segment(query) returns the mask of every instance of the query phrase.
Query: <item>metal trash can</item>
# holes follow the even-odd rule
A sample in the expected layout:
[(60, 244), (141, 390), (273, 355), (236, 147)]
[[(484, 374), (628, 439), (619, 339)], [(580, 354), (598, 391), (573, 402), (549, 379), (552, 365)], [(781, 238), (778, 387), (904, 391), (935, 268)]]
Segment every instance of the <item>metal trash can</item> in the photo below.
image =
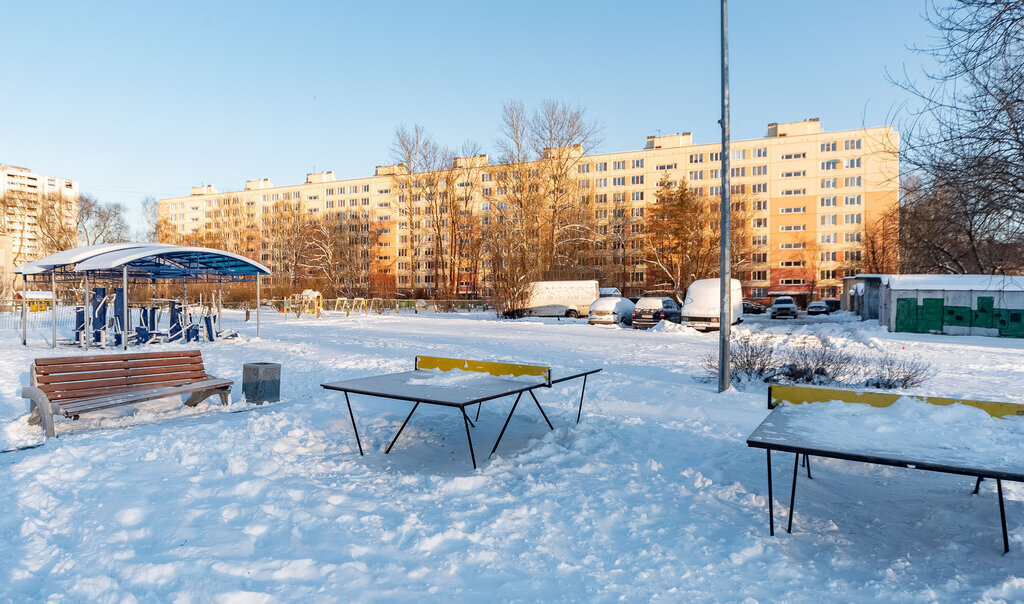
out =
[(259, 405), (265, 402), (276, 402), (280, 400), (281, 365), (278, 363), (262, 362), (246, 363), (243, 366), (242, 386), (244, 399), (248, 402)]

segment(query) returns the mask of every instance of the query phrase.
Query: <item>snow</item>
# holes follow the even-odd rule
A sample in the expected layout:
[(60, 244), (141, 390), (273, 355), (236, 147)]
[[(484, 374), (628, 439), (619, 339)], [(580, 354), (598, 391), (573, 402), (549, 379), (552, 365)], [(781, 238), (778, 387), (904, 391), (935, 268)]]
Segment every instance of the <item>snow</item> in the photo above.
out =
[[(159, 402), (56, 423), (59, 437), (35, 448), (0, 454), (0, 601), (93, 601), (260, 602), (287, 601), (707, 601), (1018, 601), (1024, 598), (1024, 485), (1003, 483), (1012, 551), (1002, 553), (994, 480), (984, 482), (977, 497), (970, 478), (815, 458), (814, 480), (801, 481), (794, 533), (768, 536), (764, 453), (744, 441), (768, 414), (763, 386), (719, 393), (703, 380), (702, 356), (715, 352), (718, 335), (677, 327), (649, 331), (586, 325), (584, 320), (497, 321), (491, 313), (374, 315), (328, 313), (323, 319), (264, 316), (262, 340), (234, 313), (224, 321), (243, 338), (201, 345), (210, 373), (235, 380), (238, 399), (243, 362), (282, 362), (282, 402), (255, 407)], [(421, 404), (389, 456), (383, 453), (412, 404), (350, 395), (366, 455), (358, 456), (342, 393), (324, 391), (320, 383), (409, 371), (415, 354), (542, 363), (562, 372), (603, 366), (587, 383), (582, 422), (575, 424), (579, 381), (537, 391), (556, 430), (549, 430), (533, 404), (520, 404), (495, 456), (486, 458), (512, 400), (485, 403), (473, 434), (479, 470), (472, 470), (458, 410)], [(919, 393), (1024, 403), (1024, 340), (888, 332), (842, 315), (782, 322), (749, 316), (734, 332), (771, 332), (787, 343), (820, 336), (859, 352), (891, 351), (927, 359), (937, 372)], [(14, 331), (0, 332), (6, 358), (0, 364), (0, 449), (41, 443), (40, 429), (27, 426), (19, 387), (27, 384), (30, 359), (54, 354), (42, 342), (49, 328), (31, 334), (25, 349)], [(986, 431), (983, 418), (957, 416), (948, 425), (977, 424), (975, 449), (1018, 449), (1019, 437)], [(788, 492), (777, 479), (777, 521), (788, 507)], [(774, 470), (783, 477), (793, 460), (780, 453)]]
[(880, 275), (882, 282), (894, 290), (952, 290), (969, 291), (973, 290), (984, 291), (1024, 291), (1024, 277), (1017, 277), (1005, 275), (960, 275), (905, 274), (901, 275)]

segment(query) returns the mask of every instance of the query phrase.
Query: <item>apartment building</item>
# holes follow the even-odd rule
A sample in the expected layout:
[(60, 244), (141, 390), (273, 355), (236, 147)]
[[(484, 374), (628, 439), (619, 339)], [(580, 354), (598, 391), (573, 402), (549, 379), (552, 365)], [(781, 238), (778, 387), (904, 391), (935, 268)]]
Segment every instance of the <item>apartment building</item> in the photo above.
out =
[[(843, 275), (859, 271), (865, 227), (898, 202), (898, 134), (888, 127), (826, 132), (816, 118), (798, 122), (769, 124), (764, 138), (731, 142), (731, 185), (734, 204), (740, 204), (749, 220), (750, 252), (736, 275), (743, 283), (745, 296), (762, 300), (785, 293), (807, 299), (837, 296)], [(221, 193), (211, 186), (193, 188), (190, 196), (160, 200), (160, 219), (167, 227), (162, 238), (178, 243), (214, 243), (268, 264), (273, 271), (287, 270), (289, 261), (280, 243), (301, 216), (328, 223), (353, 244), (352, 260), (363, 272), (359, 282), (374, 293), (406, 292), (418, 295), (430, 294), (433, 246), (441, 244), (417, 233), (417, 218), (404, 209), (404, 165), (379, 166), (372, 177), (339, 180), (330, 172), (306, 175), (306, 183), (276, 187), (267, 179), (248, 181), (244, 190)], [(588, 275), (632, 294), (658, 288), (660, 279), (645, 257), (642, 241), (646, 207), (655, 202), (660, 185), (685, 181), (695, 194), (711, 198), (721, 195), (721, 144), (695, 144), (690, 133), (649, 137), (641, 150), (577, 156), (573, 159), (579, 203), (591, 214), (597, 238)], [(474, 224), (486, 225), (501, 203), (501, 182), (508, 167), (490, 163), (486, 155), (457, 159), (458, 199), (465, 200)], [(486, 260), (458, 267), (458, 295), (487, 295), (489, 278)]]
[(0, 230), (0, 268), (9, 274), (15, 266), (61, 250), (54, 248), (68, 242), (73, 245), (76, 238), (79, 185), (75, 180), (40, 175), (22, 167), (0, 164), (0, 202), (2, 206)]

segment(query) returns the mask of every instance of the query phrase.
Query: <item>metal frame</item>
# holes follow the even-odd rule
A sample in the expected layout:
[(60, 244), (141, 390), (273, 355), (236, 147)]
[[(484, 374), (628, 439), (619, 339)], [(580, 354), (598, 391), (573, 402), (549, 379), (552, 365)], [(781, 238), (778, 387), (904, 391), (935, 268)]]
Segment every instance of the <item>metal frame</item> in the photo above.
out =
[[(485, 402), (510, 396), (514, 394), (516, 398), (500, 432), (488, 457), (494, 454), (502, 438), (523, 394), (529, 392), (550, 430), (554, 428), (533, 391), (539, 388), (548, 388), (553, 387), (546, 383), (531, 384), (524, 387), (466, 401), (448, 401), (420, 396), (407, 396), (386, 394), (368, 389), (348, 387), (342, 382), (321, 384), (322, 389), (344, 392), (353, 429), (361, 456), (363, 452), (349, 396), (351, 394), (359, 394), (376, 398), (405, 401), (414, 403), (412, 408), (385, 450), (385, 454), (389, 454), (420, 404), (426, 404), (458, 408), (463, 418), (473, 467), (478, 468), (469, 427), (477, 427), (469, 418), (465, 408), (477, 404), (477, 419), (479, 419), (480, 405)], [(577, 416), (577, 424), (582, 410), (582, 404), (585, 388), (586, 377), (602, 370), (596, 369), (582, 372), (551, 381), (551, 385), (582, 377), (584, 378), (584, 385), (580, 397), (580, 406)]]

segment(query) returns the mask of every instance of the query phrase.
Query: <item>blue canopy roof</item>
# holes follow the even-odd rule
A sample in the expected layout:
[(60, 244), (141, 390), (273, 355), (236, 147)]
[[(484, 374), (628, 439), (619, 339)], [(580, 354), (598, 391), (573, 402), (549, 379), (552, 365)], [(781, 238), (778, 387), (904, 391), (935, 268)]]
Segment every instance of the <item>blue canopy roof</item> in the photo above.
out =
[(185, 247), (166, 244), (112, 244), (100, 246), (88, 246), (62, 252), (18, 267), (15, 272), (27, 275), (38, 275), (58, 271), (78, 277), (85, 273), (108, 273), (112, 276), (120, 276), (125, 267), (132, 278), (159, 279), (185, 279), (208, 280), (212, 279), (245, 280), (270, 272), (267, 267), (243, 256), (220, 250), (200, 247)]

